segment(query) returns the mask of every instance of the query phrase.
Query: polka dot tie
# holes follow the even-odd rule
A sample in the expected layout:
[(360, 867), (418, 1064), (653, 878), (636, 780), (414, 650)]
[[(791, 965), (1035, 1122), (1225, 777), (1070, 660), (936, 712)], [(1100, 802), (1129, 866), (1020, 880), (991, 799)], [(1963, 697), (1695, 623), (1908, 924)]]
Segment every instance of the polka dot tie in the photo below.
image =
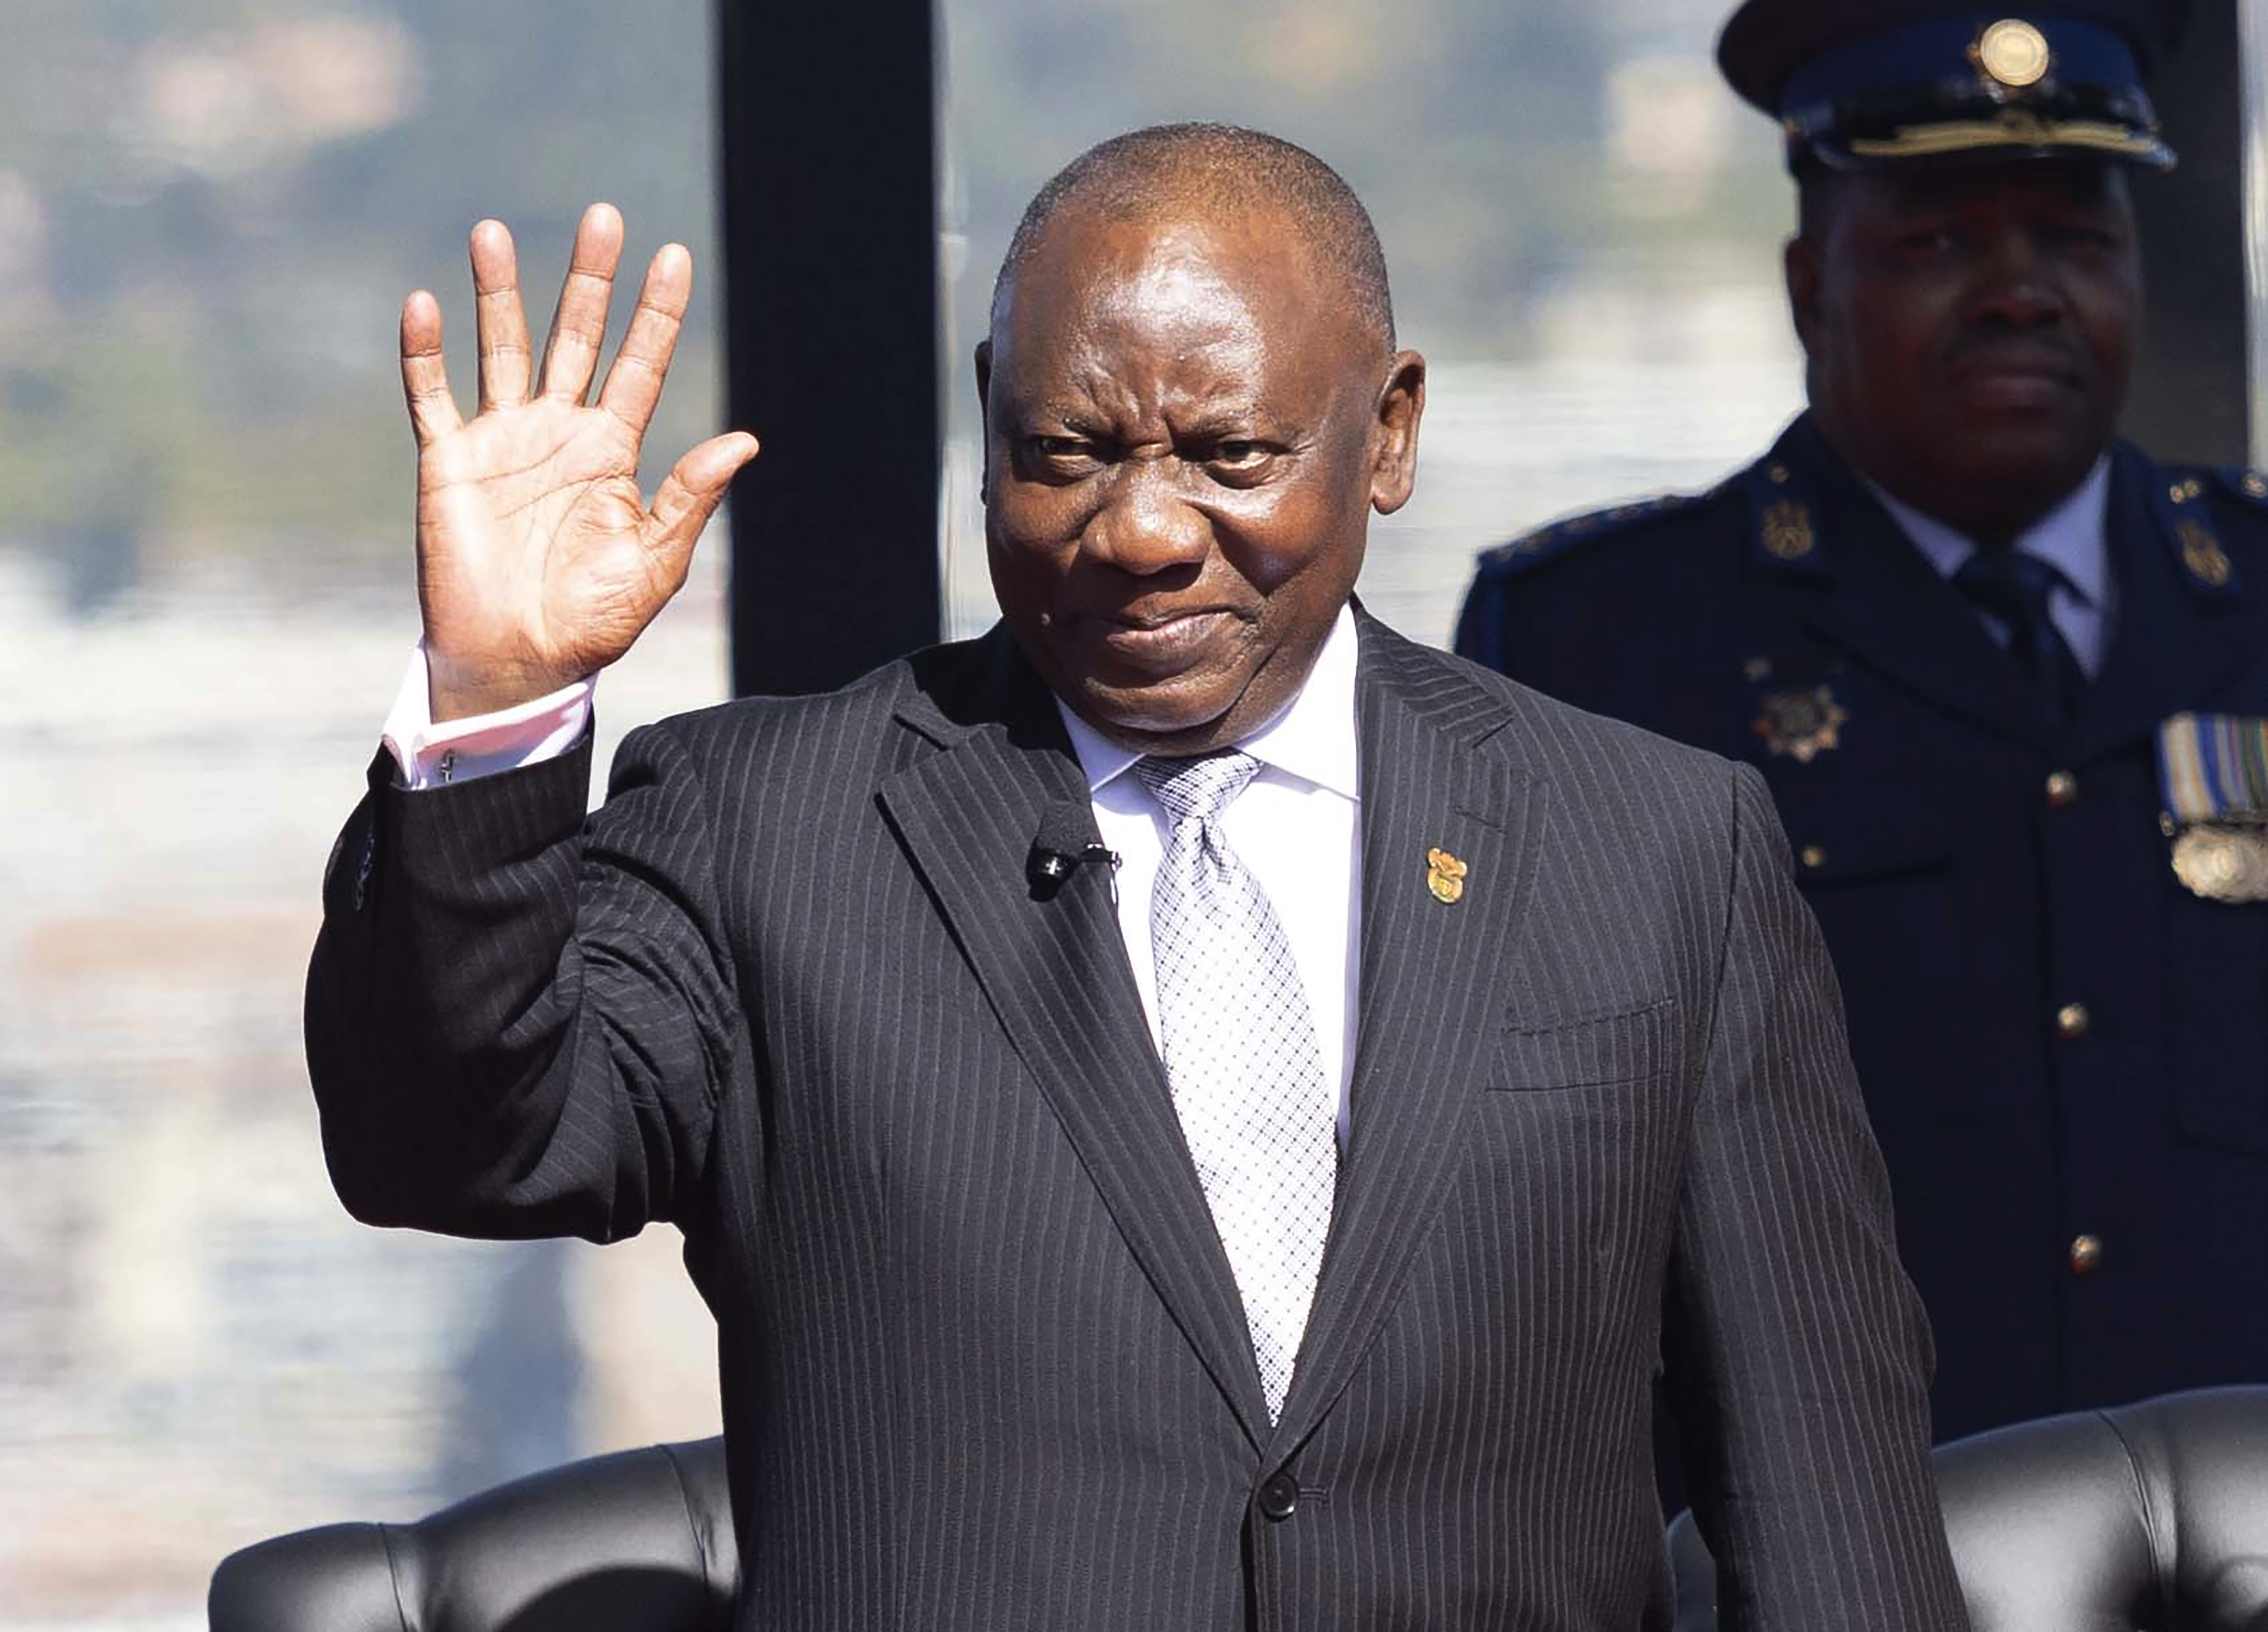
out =
[(1281, 1412), (1320, 1269), (1333, 1205), (1336, 1168), (1336, 1095), (1325, 1077), (1314, 1022), (1285, 931), (1263, 890), (1226, 841), (1218, 818), (1260, 768), (1252, 757), (1233, 750), (1191, 759), (1145, 758), (1135, 770), (1172, 824), (1154, 890), (1151, 919), (1162, 1054), (1178, 1118), (1242, 1300), (1271, 1422)]

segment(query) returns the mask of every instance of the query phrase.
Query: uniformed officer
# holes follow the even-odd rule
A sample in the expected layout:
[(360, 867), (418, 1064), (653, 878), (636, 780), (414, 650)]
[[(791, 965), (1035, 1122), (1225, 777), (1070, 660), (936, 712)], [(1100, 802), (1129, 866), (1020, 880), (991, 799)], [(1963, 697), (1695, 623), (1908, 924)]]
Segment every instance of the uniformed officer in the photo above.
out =
[(2193, 1385), (2268, 1380), (2268, 482), (2257, 473), (2168, 468), (2114, 437), (2142, 304), (2131, 189), (2172, 163), (2144, 85), (2180, 26), (2182, 5), (2102, 0), (2011, 13), (1895, 0), (1749, 0), (1725, 27), (1719, 61), (1736, 91), (1783, 123), (1800, 212), (1785, 267), (1811, 404), (1765, 456), (1705, 494), (1550, 525), (1485, 556), (1460, 621), (1458, 650), (1561, 698), (1755, 763), (1771, 786), (1845, 986), (1852, 1045), (1896, 1189), (1901, 1252), (1931, 1311), (1939, 1348), (1939, 1436)]

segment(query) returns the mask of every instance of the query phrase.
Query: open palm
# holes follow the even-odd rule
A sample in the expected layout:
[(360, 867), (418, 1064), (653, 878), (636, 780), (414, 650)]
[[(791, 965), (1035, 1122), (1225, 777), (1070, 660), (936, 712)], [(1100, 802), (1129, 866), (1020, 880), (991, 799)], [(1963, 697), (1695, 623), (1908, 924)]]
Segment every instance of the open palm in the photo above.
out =
[(484, 220), (472, 232), (471, 256), (478, 307), (480, 411), (465, 421), (447, 388), (437, 302), (422, 290), (404, 303), (401, 331), (403, 383), (419, 450), (416, 524), (419, 588), (435, 719), (446, 720), (512, 705), (593, 674), (622, 656), (684, 580), (694, 543), (738, 469), (757, 451), (754, 438), (733, 432), (698, 445), (678, 462), (649, 506), (637, 484), (641, 440), (658, 402), (690, 292), (691, 258), (681, 245), (666, 245), (652, 258), (625, 337), (593, 406), (585, 403), (598, 363), (623, 235), (619, 214), (602, 203), (585, 212), (536, 380), (512, 240), (502, 223)]

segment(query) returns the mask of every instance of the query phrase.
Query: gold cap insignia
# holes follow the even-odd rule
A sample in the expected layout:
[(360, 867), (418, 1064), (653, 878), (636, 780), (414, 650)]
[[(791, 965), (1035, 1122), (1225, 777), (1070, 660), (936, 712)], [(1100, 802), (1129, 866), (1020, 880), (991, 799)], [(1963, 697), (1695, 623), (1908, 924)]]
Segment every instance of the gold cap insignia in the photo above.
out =
[(1446, 905), (1454, 905), (1462, 898), (1469, 870), (1469, 864), (1436, 846), (1427, 852), (1427, 885), (1434, 898)]
[(2211, 587), (2226, 587), (2233, 575), (2233, 565), (2217, 538), (2209, 529), (2193, 519), (2178, 523), (2176, 533), (2181, 545), (2183, 564), (2192, 575)]
[(1764, 740), (1771, 756), (1793, 757), (1800, 764), (1808, 764), (1821, 753), (1840, 747), (1840, 729), (1850, 717), (1827, 684), (1771, 693), (1762, 699), (1759, 714), (1752, 724), (1752, 730)]
[(1971, 51), (1981, 71), (2002, 87), (2018, 90), (2029, 88), (2045, 78), (2052, 65), (2052, 55), (2045, 37), (2035, 25), (2021, 19), (2007, 18), (1991, 24), (1982, 32)]
[(1815, 548), (1815, 540), (1810, 513), (1807, 506), (1793, 499), (1778, 501), (1766, 509), (1762, 519), (1762, 539), (1766, 551), (1779, 560), (1794, 561), (1807, 558)]

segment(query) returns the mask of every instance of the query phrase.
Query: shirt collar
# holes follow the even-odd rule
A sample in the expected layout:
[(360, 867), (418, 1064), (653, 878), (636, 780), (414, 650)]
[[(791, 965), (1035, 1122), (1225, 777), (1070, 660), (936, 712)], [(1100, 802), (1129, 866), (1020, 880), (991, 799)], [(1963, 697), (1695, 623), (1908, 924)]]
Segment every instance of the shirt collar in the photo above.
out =
[[(1305, 682), (1279, 712), (1238, 746), (1269, 767), (1352, 801), (1359, 800), (1355, 701), (1359, 642), (1351, 609), (1343, 606)], [(1109, 742), (1057, 698), (1056, 702), (1092, 794), (1122, 775), (1144, 756)]]
[[(2014, 541), (2014, 547), (2057, 566), (2082, 602), (2098, 607), (2106, 603), (2108, 582), (2107, 517), (2110, 462), (2106, 454), (2066, 498)], [(1909, 506), (1870, 481), (1867, 484), (1913, 543), (1941, 575), (1949, 580), (1978, 548), (1974, 541), (1944, 523)]]

